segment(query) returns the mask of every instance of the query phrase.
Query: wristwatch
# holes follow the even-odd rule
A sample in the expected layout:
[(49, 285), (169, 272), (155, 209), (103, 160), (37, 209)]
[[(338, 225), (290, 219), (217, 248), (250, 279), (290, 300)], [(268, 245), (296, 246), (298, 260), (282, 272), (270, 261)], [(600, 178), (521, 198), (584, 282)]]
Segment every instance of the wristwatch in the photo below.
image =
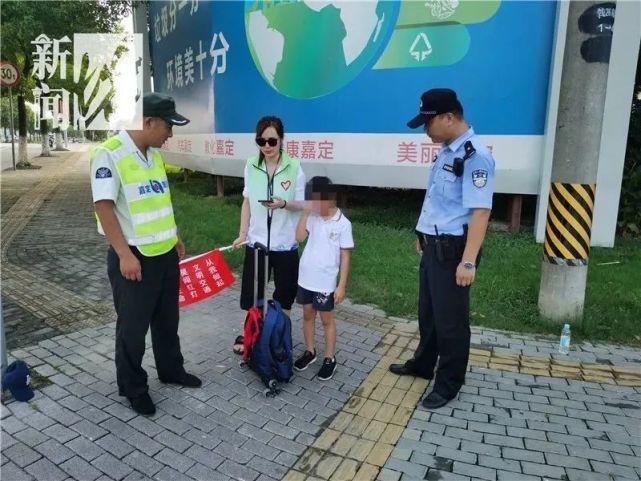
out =
[(472, 262), (468, 261), (464, 261), (466, 262), (463, 262), (463, 267), (467, 269), (473, 269), (477, 266)]

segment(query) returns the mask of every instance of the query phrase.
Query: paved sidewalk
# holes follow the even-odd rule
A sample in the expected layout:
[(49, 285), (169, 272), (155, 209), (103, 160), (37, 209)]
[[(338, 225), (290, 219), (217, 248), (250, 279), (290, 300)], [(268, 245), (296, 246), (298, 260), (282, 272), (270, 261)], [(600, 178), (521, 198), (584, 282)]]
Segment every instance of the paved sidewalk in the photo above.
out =
[[(239, 364), (230, 347), (241, 326), (237, 286), (182, 312), (180, 335), (187, 369), (203, 377), (203, 388), (190, 390), (161, 384), (157, 379), (150, 347), (144, 361), (158, 413), (149, 419), (136, 415), (117, 392), (113, 362), (114, 328), (113, 313), (104, 264), (105, 243), (94, 231), (85, 154), (73, 153), (56, 162), (45, 161), (44, 169), (2, 176), (2, 192), (19, 192), (2, 217), (2, 296), (12, 358), (21, 358), (49, 381), (28, 404), (9, 401), (2, 405), (2, 478), (10, 480), (213, 480), (240, 479), (253, 481), (318, 479), (395, 481), (400, 480), (639, 480), (641, 475), (641, 350), (617, 346), (580, 344), (567, 356), (556, 355), (556, 339), (474, 328), (468, 381), (455, 401), (436, 411), (415, 408), (429, 387), (425, 380), (394, 376), (387, 372), (388, 363), (408, 358), (417, 344), (416, 324), (391, 317), (371, 306), (344, 305), (338, 312), (338, 370), (331, 382), (314, 381), (315, 368), (297, 374), (277, 399), (264, 398), (258, 377)], [(302, 352), (301, 311), (296, 307), (292, 314), (295, 354)], [(316, 332), (322, 343), (322, 328)]]
[(4, 317), (9, 348), (31, 344), (63, 332), (71, 332), (82, 327), (99, 325), (115, 320), (104, 265), (106, 243), (95, 231), (88, 174), (87, 145), (78, 145), (76, 152), (56, 153), (57, 157), (31, 159), (43, 168), (37, 170), (9, 171), (2, 172), (2, 284)]
[[(264, 398), (262, 384), (253, 373), (239, 366), (239, 358), (231, 352), (232, 339), (239, 333), (241, 322), (237, 306), (237, 290), (229, 290), (214, 299), (185, 310), (182, 317), (180, 333), (187, 370), (201, 376), (205, 384), (201, 389), (190, 390), (161, 385), (156, 378), (151, 348), (145, 357), (145, 368), (150, 374), (151, 394), (159, 411), (152, 419), (142, 418), (129, 409), (126, 399), (118, 396), (113, 365), (114, 323), (56, 337), (12, 353), (15, 357), (27, 358), (38, 373), (49, 377), (53, 384), (41, 390), (30, 404), (8, 403), (2, 425), (4, 454), (9, 461), (6, 467), (12, 474), (23, 470), (40, 480), (39, 473), (53, 479), (64, 479), (64, 472), (76, 479), (96, 479), (101, 471), (115, 479), (139, 479), (139, 475), (154, 476), (158, 479), (229, 479), (280, 479), (337, 413), (381, 356), (372, 352), (382, 337), (381, 332), (361, 326), (341, 325), (337, 357), (342, 363), (334, 378), (326, 384), (311, 380), (316, 371), (312, 368), (297, 375), (276, 400)], [(297, 319), (295, 326), (296, 342), (300, 345), (300, 323)]]
[[(9, 169), (13, 169), (12, 147), (10, 142), (2, 142), (0, 145), (0, 170), (3, 171)], [(29, 159), (39, 155), (42, 150), (41, 144), (31, 142), (27, 144), (27, 155)], [(17, 163), (19, 138), (16, 135), (14, 144), (15, 158)]]

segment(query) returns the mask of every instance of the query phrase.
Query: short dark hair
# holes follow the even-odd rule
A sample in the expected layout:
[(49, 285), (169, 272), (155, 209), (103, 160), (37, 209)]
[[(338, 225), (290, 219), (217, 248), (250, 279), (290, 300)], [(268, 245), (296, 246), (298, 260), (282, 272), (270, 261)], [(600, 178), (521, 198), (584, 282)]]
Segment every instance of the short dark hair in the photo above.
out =
[(457, 119), (462, 120), (464, 119), (464, 113), (463, 108), (461, 105), (460, 108), (457, 108), (453, 109), (450, 111)]
[(314, 176), (306, 183), (305, 190), (305, 200), (311, 200), (314, 194), (320, 194), (320, 199), (325, 200), (332, 199), (336, 200), (339, 190), (337, 185), (333, 184), (329, 178), (325, 176)]

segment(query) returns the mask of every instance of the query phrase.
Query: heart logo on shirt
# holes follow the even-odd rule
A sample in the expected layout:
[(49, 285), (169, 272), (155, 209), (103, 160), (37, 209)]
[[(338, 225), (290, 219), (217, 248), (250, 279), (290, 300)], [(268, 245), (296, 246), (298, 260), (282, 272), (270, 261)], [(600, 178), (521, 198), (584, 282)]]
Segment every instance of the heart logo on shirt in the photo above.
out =
[(282, 188), (287, 191), (291, 185), (291, 181), (289, 180), (285, 181), (281, 181), (281, 183), (280, 183)]

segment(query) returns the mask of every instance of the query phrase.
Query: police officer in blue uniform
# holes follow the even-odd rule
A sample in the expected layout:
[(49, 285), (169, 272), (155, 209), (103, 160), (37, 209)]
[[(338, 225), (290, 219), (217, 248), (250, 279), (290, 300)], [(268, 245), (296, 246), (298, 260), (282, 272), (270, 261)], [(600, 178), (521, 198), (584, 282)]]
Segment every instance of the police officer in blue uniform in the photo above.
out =
[(431, 165), (431, 172), (421, 213), (416, 228), (417, 237), (416, 248), (420, 255), (418, 320), (419, 324), (420, 341), (413, 358), (402, 364), (390, 364), (390, 371), (399, 375), (413, 375), (432, 380), (438, 362), (433, 389), (421, 403), (428, 409), (435, 409), (445, 405), (455, 397), (464, 383), (470, 347), (470, 286), (474, 282), (482, 244), (490, 217), (494, 184), (495, 163), (491, 154), (464, 119), (462, 106), (453, 90), (440, 88), (427, 91), (422, 96), (418, 115), (407, 123), (410, 128), (423, 127), (434, 143), (443, 143), (440, 153)]

